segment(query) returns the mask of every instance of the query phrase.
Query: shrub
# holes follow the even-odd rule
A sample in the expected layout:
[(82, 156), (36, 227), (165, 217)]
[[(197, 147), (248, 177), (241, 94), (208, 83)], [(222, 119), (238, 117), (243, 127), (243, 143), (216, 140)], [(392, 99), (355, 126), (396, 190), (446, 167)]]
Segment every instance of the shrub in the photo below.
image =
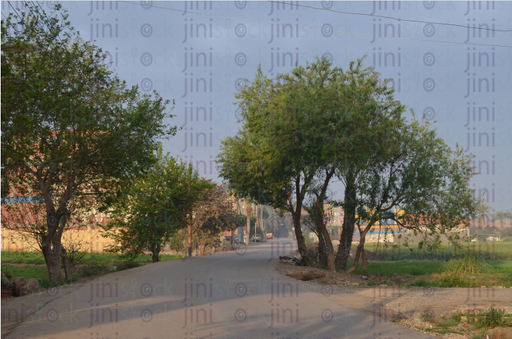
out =
[(468, 255), (461, 259), (453, 259), (445, 263), (443, 267), (443, 273), (440, 279), (442, 283), (448, 287), (457, 286), (463, 286), (468, 284), (467, 279), (469, 275), (473, 275), (483, 273), (492, 273), (492, 267), (483, 260), (478, 258), (473, 255)]

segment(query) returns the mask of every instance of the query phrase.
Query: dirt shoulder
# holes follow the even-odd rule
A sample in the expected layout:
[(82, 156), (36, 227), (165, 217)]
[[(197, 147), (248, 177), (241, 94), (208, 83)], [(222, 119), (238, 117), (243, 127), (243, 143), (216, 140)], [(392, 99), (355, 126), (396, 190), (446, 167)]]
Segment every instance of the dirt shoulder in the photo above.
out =
[[(444, 324), (456, 314), (480, 314), (488, 310), (492, 306), (496, 308), (504, 309), (507, 314), (512, 314), (512, 288), (442, 288), (420, 287), (400, 287), (398, 283), (414, 281), (415, 277), (394, 277), (396, 286), (380, 285), (369, 287), (359, 285), (368, 283), (362, 276), (336, 272), (331, 272), (321, 269), (297, 266), (277, 262), (276, 268), (281, 274), (314, 284), (332, 285), (331, 291), (341, 284), (352, 296), (359, 297), (362, 302), (355, 303), (347, 306), (358, 308), (380, 318), (381, 322), (391, 321), (406, 327), (441, 338), (474, 338), (479, 332), (475, 330), (468, 324), (464, 322), (464, 316), (461, 322), (447, 331), (456, 333), (439, 333), (444, 331), (438, 328), (438, 324)], [(393, 279), (387, 279), (388, 283), (393, 283)]]
[[(40, 292), (20, 297), (1, 298), (2, 317), (1, 328), (1, 338), (4, 338), (25, 319), (38, 313), (45, 305), (59, 298), (64, 297), (73, 293), (80, 287), (95, 277), (87, 277), (71, 284), (54, 287), (46, 289), (41, 288)], [(41, 317), (45, 317), (44, 313)]]

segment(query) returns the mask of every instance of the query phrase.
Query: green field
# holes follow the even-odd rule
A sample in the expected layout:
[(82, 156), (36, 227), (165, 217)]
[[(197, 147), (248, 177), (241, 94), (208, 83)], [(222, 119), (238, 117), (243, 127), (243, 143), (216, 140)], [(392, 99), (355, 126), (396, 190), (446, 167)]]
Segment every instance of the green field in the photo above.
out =
[(386, 261), (409, 260), (441, 260), (446, 261), (450, 259), (464, 257), (468, 254), (474, 255), (482, 259), (489, 261), (505, 261), (512, 260), (512, 242), (461, 242), (459, 249), (448, 243), (443, 243), (437, 248), (428, 245), (420, 248), (418, 243), (410, 243), (406, 246), (401, 243), (397, 244), (391, 243), (386, 244), (380, 243), (377, 249), (377, 243), (365, 243), (365, 249), (372, 252), (375, 252)]
[[(2, 266), (1, 271), (10, 276), (15, 277), (36, 278), (39, 282), (41, 287), (48, 287), (52, 285), (49, 280), (47, 270), (44, 262), (44, 258), (41, 252), (13, 252), (1, 251), (1, 258)], [(81, 267), (77, 268), (76, 273), (73, 274), (73, 282), (83, 277), (109, 273), (135, 267), (152, 262), (152, 255), (144, 255), (137, 258), (132, 262), (121, 259), (119, 254), (97, 253), (87, 253), (81, 263)], [(161, 261), (171, 260), (181, 258), (179, 256), (163, 254), (159, 256)], [(8, 264), (14, 264), (12, 267)], [(29, 266), (21, 266), (23, 265), (31, 265)]]

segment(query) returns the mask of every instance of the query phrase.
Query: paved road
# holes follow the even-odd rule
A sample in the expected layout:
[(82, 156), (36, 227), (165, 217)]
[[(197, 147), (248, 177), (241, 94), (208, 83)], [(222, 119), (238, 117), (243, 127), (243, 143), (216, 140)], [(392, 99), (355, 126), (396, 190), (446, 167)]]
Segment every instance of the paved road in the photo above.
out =
[[(339, 288), (298, 281), (282, 275), (276, 271), (277, 256), (288, 253), (294, 244), (291, 240), (278, 240), (254, 246), (243, 252), (231, 252), (182, 260), (168, 261), (106, 275), (74, 289), (72, 293), (55, 299), (27, 319), (9, 334), (8, 338), (25, 338), (138, 339), (177, 338), (181, 339), (244, 338), (290, 339), (359, 338), (385, 339), (428, 338), (422, 334), (399, 326), (362, 310), (364, 301), (357, 300), (346, 287)], [(59, 294), (58, 290), (48, 292)]]

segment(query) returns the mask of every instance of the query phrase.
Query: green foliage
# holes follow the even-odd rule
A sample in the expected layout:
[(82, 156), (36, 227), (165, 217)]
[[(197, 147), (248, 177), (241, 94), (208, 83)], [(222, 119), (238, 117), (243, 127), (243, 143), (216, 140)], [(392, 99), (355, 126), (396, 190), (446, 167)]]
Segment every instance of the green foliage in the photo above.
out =
[(425, 312), (421, 314), (422, 319), (426, 322), (434, 318), (434, 313), (430, 310), (429, 310), (425, 311)]
[(474, 275), (492, 273), (492, 267), (483, 260), (472, 255), (468, 255), (461, 259), (452, 259), (443, 265), (443, 273), (440, 280), (448, 287), (459, 286), (465, 286), (468, 282), (469, 276)]
[[(442, 272), (443, 262), (414, 262), (406, 261), (384, 262), (377, 262), (369, 261), (366, 271), (373, 274), (382, 274), (387, 276), (398, 275), (407, 275), (420, 276), (432, 274)], [(362, 269), (360, 268), (353, 273), (357, 274), (363, 274)], [(347, 265), (348, 268), (352, 267), (352, 264)]]
[(134, 179), (127, 184), (123, 192), (112, 205), (110, 212), (111, 218), (108, 225), (103, 227), (103, 236), (113, 239), (116, 245), (111, 246), (108, 250), (115, 253), (120, 252), (126, 257), (132, 259), (148, 251), (153, 253), (154, 260), (158, 262), (158, 255), (177, 230), (187, 227), (194, 217), (193, 206), (198, 203), (205, 200), (213, 186), (211, 182), (200, 177), (193, 167), (168, 155), (163, 155), (160, 147), (157, 153), (158, 161), (144, 176)]
[[(310, 215), (324, 216), (324, 205), (330, 201), (326, 194), (332, 178), (337, 177), (346, 188), (343, 201), (331, 202), (344, 207), (345, 219), (339, 251), (340, 268), (345, 268), (347, 257), (343, 248), (350, 245), (355, 223), (362, 225), (362, 238), (374, 224), (384, 218), (395, 220), (397, 224), (425, 235), (449, 234), (451, 230), (467, 223), (476, 215), (478, 205), (468, 184), (472, 175), (471, 158), (460, 149), (453, 151), (436, 133), (428, 121), (407, 120), (404, 115), (406, 107), (394, 99), (394, 89), (379, 81), (379, 74), (371, 68), (365, 68), (361, 59), (351, 63), (347, 70), (335, 67), (327, 59), (318, 59), (314, 63), (296, 67), (272, 80), (266, 77), (259, 68), (254, 80), (236, 95), (243, 119), (243, 125), (238, 135), (224, 139), (218, 158), (220, 176), (228, 182), (229, 186), (236, 194), (258, 202), (291, 212), (294, 216), (295, 229), (299, 232), (300, 212), (304, 207)], [(317, 217), (314, 221), (319, 235), (325, 234), (325, 219)], [(298, 232), (297, 240), (301, 252), (303, 236)], [(430, 246), (434, 251), (440, 246), (438, 242)], [(406, 213), (398, 215), (392, 212), (399, 209)], [(457, 235), (450, 236), (450, 240), (457, 241)]]
[[(503, 309), (495, 308), (491, 306), (488, 311), (484, 313), (479, 315), (475, 323), (475, 327), (480, 328), (487, 328), (492, 327), (490, 328), (501, 326), (505, 327), (505, 310)], [(508, 325), (512, 325), (512, 322), (508, 321)]]
[[(25, 2), (23, 9), (2, 19), (2, 85), (1, 108), (2, 130), (1, 161), (2, 169), (2, 195), (33, 196), (37, 208), (28, 214), (21, 210), (25, 204), (4, 204), (7, 212), (18, 217), (10, 226), (28, 234), (37, 241), (46, 258), (51, 281), (60, 282), (63, 278), (56, 266), (63, 247), (61, 240), (69, 219), (102, 203), (112, 201), (125, 180), (132, 180), (149, 169), (154, 164), (158, 140), (166, 139), (175, 134), (177, 127), (168, 127), (164, 119), (171, 117), (166, 108), (169, 103), (156, 92), (152, 95), (141, 94), (137, 86), (130, 88), (114, 74), (105, 62), (107, 54), (97, 47), (81, 39), (70, 26), (66, 13), (58, 5), (50, 17), (37, 5)], [(38, 218), (38, 223), (31, 222), (30, 218)]]
[(377, 243), (366, 243), (364, 248), (370, 251), (376, 251), (377, 255), (383, 258), (387, 261), (408, 260), (440, 260), (447, 261), (451, 259), (464, 258), (467, 254), (476, 256), (487, 261), (512, 261), (512, 242), (470, 242), (460, 243), (458, 248), (450, 243), (441, 243), (438, 248), (434, 251), (428, 245), (420, 247), (418, 243), (409, 243), (407, 247), (403, 243), (395, 244), (388, 243), (386, 244), (380, 244), (377, 249)]

